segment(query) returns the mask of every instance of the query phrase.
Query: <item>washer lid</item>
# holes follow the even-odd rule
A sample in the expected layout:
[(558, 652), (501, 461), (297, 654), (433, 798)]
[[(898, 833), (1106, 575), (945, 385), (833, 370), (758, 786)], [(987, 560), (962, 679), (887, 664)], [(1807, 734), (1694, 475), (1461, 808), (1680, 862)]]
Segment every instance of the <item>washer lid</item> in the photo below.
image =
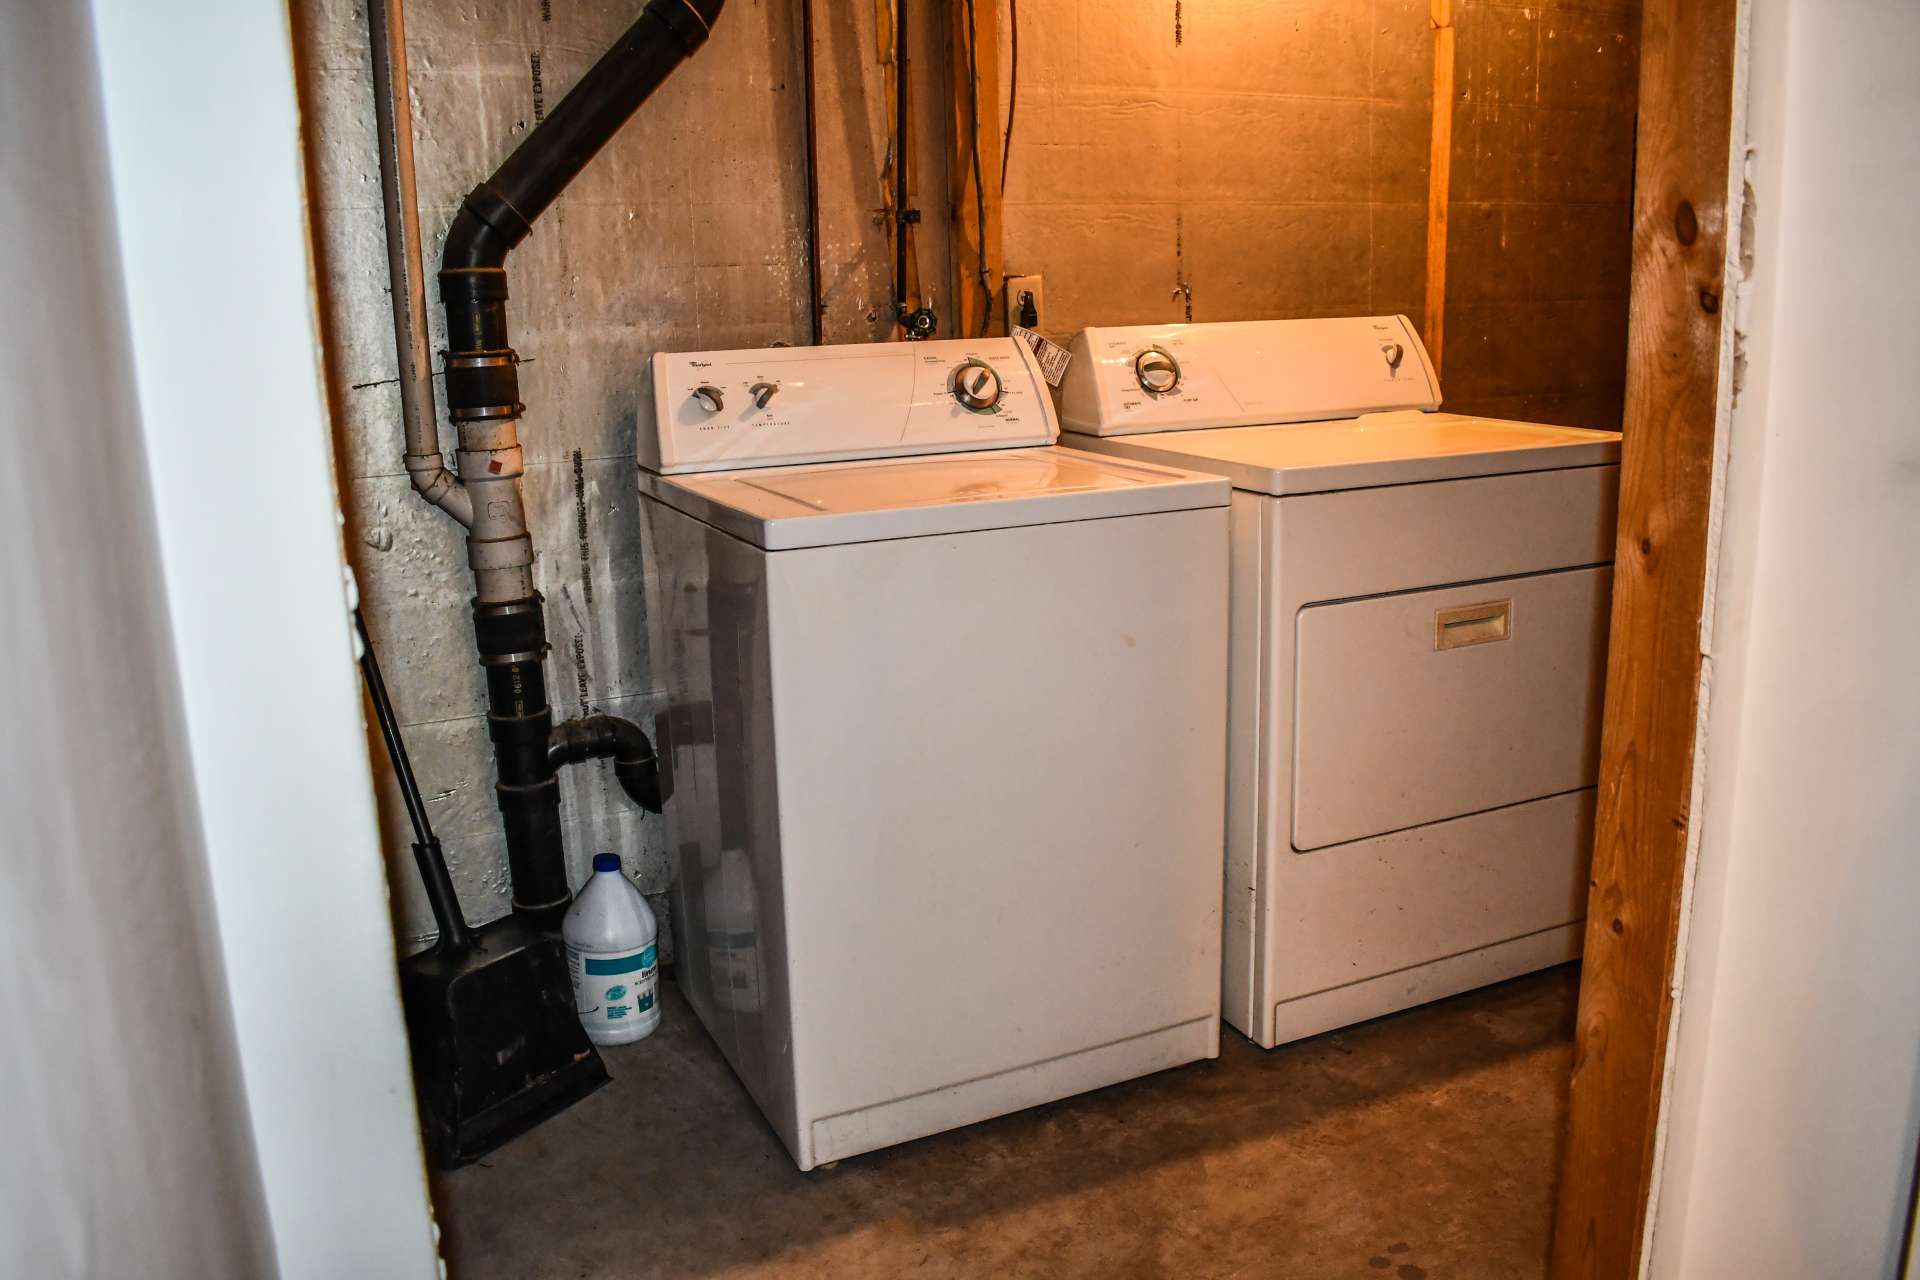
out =
[(766, 550), (781, 550), (1221, 506), (1229, 502), (1230, 486), (1223, 478), (1156, 465), (1110, 459), (1055, 447), (1036, 448), (665, 477), (641, 471), (641, 489), (647, 495)]
[(1095, 437), (1069, 433), (1066, 439), (1073, 447), (1226, 476), (1235, 488), (1273, 495), (1291, 495), (1612, 463), (1619, 461), (1620, 433), (1443, 413), (1395, 412), (1336, 421), (1166, 432), (1133, 436)]

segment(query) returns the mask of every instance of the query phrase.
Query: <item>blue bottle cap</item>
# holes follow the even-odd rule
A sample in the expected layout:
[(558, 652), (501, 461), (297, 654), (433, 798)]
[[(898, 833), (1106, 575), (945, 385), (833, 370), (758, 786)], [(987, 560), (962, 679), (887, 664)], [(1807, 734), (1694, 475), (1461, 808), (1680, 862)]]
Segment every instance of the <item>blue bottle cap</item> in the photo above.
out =
[(601, 853), (594, 856), (592, 865), (594, 872), (618, 872), (621, 868), (621, 861), (619, 855), (612, 853)]

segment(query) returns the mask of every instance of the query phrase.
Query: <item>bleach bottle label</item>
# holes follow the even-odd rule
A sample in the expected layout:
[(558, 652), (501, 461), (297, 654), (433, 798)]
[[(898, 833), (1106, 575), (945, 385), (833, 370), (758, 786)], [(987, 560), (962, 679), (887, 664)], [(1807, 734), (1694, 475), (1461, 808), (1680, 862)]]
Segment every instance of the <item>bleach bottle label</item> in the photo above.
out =
[(567, 952), (578, 1014), (591, 1039), (626, 1039), (622, 1033), (639, 1033), (657, 1022), (658, 968), (655, 942), (640, 948), (610, 952), (587, 952), (568, 946)]

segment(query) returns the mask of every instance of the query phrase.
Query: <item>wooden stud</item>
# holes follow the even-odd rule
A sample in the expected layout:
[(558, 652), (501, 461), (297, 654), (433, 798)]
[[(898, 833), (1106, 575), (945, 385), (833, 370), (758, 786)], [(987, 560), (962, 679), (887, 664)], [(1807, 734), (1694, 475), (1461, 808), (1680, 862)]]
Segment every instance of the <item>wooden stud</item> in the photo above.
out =
[(1422, 335), (1436, 375), (1442, 371), (1446, 278), (1452, 123), (1455, 88), (1455, 33), (1452, 0), (1430, 0), (1430, 18), (1434, 31), (1434, 54), (1426, 258), (1426, 284)]
[(952, 249), (958, 293), (953, 310), (956, 323), (946, 336), (969, 337), (998, 330), (994, 302), (1003, 274), (1000, 168), (999, 83), (998, 75), (999, 5), (995, 0), (949, 0), (952, 121), (949, 188), (952, 194)]
[(1724, 269), (1729, 201), (1737, 0), (1646, 0), (1643, 21), (1628, 359), (1618, 537), (1595, 841), (1566, 1144), (1557, 1199), (1551, 1273), (1557, 1280), (1616, 1280), (1637, 1274), (1645, 1229), (1669, 1033), (1674, 1011), (1672, 982), (1686, 861), (1701, 671), (1700, 630), (1709, 547), (1709, 512), (1722, 363)]

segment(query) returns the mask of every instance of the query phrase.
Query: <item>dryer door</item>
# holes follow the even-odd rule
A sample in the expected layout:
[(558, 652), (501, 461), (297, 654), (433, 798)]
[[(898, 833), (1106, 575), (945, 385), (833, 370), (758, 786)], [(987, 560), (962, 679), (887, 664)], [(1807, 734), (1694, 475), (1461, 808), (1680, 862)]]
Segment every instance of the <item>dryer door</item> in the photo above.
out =
[(1592, 786), (1596, 782), (1612, 572), (1608, 565), (1310, 606), (1297, 615), (1293, 846), (1303, 852)]

